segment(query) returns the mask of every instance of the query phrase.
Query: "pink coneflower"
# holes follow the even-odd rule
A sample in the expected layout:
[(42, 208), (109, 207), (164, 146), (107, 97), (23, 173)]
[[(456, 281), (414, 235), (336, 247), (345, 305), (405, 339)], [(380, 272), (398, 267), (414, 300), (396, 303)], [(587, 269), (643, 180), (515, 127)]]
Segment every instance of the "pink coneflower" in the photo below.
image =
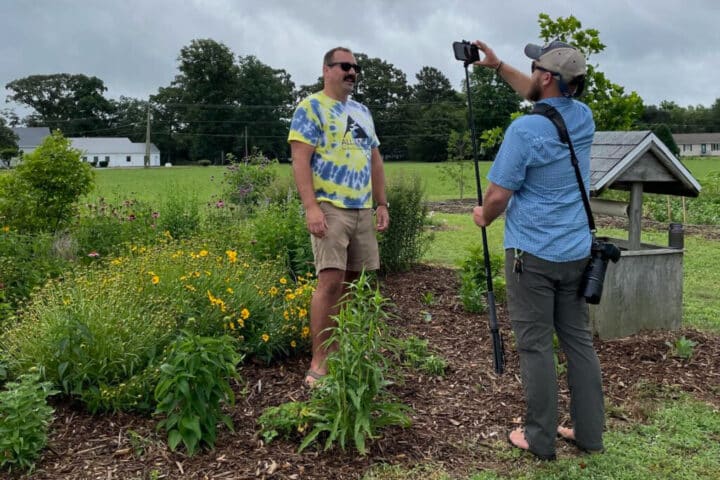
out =
[(155, 218), (159, 218), (160, 215), (159, 212), (152, 212), (151, 217), (157, 219)]
[(222, 200), (218, 200), (215, 205), (217, 209), (218, 208), (223, 208), (224, 206), (224, 202)]
[(130, 221), (134, 221), (136, 218), (137, 217), (133, 214), (131, 214), (128, 216), (128, 220)]
[(88, 257), (95, 258), (99, 257), (101, 255), (96, 251), (91, 251), (93, 252), (88, 253)]

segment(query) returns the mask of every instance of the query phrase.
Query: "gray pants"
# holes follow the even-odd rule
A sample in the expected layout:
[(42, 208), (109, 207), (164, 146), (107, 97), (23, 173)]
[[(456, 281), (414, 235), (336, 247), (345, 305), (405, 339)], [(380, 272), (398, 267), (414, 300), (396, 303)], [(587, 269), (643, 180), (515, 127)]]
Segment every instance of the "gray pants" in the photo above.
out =
[(590, 330), (588, 306), (578, 292), (582, 274), (587, 263), (586, 259), (569, 262), (550, 262), (527, 253), (522, 254), (523, 273), (514, 273), (514, 250), (508, 248), (506, 252), (505, 267), (509, 311), (516, 340), (527, 408), (525, 419), (525, 436), (532, 452), (542, 455), (554, 455), (558, 417), (557, 398), (558, 390), (553, 355), (553, 330), (556, 334), (567, 359), (567, 373), (571, 397), (570, 411), (577, 443), (580, 447), (590, 450), (601, 450), (604, 424), (604, 406), (600, 366)]

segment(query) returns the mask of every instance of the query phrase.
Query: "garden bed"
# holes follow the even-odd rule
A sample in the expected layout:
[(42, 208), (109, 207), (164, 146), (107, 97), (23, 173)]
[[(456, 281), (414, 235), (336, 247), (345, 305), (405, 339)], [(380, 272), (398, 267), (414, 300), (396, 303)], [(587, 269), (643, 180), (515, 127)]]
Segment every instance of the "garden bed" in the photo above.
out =
[[(430, 349), (444, 357), (449, 364), (445, 377), (432, 377), (415, 372), (405, 372), (405, 384), (392, 387), (393, 392), (413, 409), (413, 425), (407, 429), (396, 427), (384, 431), (382, 437), (371, 443), (368, 456), (361, 457), (353, 450), (323, 452), (311, 446), (302, 454), (297, 454), (298, 439), (278, 440), (267, 446), (258, 435), (256, 420), (265, 407), (307, 397), (301, 385), (308, 358), (293, 358), (274, 365), (245, 364), (240, 371), (245, 383), (236, 385), (238, 401), (231, 413), (237, 431), (220, 430), (215, 451), (201, 452), (193, 457), (169, 451), (163, 441), (165, 435), (156, 433), (154, 420), (128, 414), (91, 415), (71, 403), (58, 403), (49, 443), (31, 479), (140, 478), (219, 478), (340, 479), (360, 478), (369, 467), (380, 463), (399, 464), (409, 468), (429, 462), (458, 477), (480, 469), (508, 470), (515, 461), (501, 454), (509, 448), (505, 441), (506, 431), (522, 421), (523, 403), (517, 356), (513, 349), (506, 309), (497, 308), (506, 347), (506, 373), (498, 378), (492, 371), (491, 344), (488, 333), (487, 316), (464, 313), (457, 297), (458, 284), (454, 270), (420, 265), (411, 271), (384, 279), (382, 291), (395, 303), (393, 324), (404, 335), (414, 335), (429, 340)], [(691, 330), (676, 332), (657, 332), (597, 343), (603, 371), (610, 423), (643, 420), (646, 402), (654, 397), (685, 391), (697, 398), (720, 406), (720, 337)], [(698, 343), (690, 360), (686, 361), (672, 357), (667, 344), (682, 335)], [(561, 382), (561, 421), (567, 421), (568, 392), (563, 378)], [(559, 457), (576, 456), (579, 452), (566, 445), (559, 445)]]

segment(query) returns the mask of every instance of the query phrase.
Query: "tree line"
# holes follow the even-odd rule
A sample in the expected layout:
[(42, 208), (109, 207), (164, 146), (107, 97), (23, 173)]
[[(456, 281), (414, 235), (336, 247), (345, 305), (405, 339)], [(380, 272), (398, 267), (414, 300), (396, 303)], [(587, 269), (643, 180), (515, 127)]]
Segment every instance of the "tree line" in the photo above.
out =
[[(162, 160), (177, 163), (206, 159), (219, 164), (228, 152), (240, 157), (257, 148), (272, 158), (286, 159), (289, 153), (286, 140), (294, 106), (304, 96), (322, 89), (322, 77), (313, 84), (296, 87), (288, 71), (271, 67), (254, 56), (236, 56), (228, 46), (211, 39), (197, 39), (181, 49), (178, 58), (178, 72), (169, 85), (161, 87), (146, 100), (122, 96), (118, 99), (105, 98), (107, 88), (103, 80), (93, 76), (63, 73), (27, 76), (7, 83), (8, 99), (31, 109), (31, 113), (22, 119), (9, 110), (0, 115), (0, 157), (9, 157), (15, 150), (10, 125), (41, 126), (59, 130), (66, 136), (121, 136), (137, 142), (145, 140), (147, 116), (151, 115), (151, 140), (162, 152)], [(461, 134), (467, 127), (466, 86), (456, 90), (443, 72), (433, 66), (423, 66), (410, 85), (404, 72), (385, 60), (356, 52), (357, 61), (363, 66), (363, 73), (352, 97), (371, 108), (385, 159), (438, 162), (457, 157), (457, 152), (448, 151), (452, 132)], [(593, 110), (598, 130), (651, 129), (672, 140), (670, 133), (720, 131), (720, 98), (709, 109), (701, 106), (683, 108), (672, 102), (645, 106), (637, 92), (626, 93), (623, 87), (610, 81), (597, 65), (589, 62), (584, 100)], [(475, 68), (470, 71), (470, 88), (476, 129), (485, 138), (483, 155), (490, 159), (499, 138), (515, 112), (526, 112), (529, 106), (490, 69)], [(539, 16), (540, 38), (544, 41), (557, 38), (577, 45), (588, 58), (604, 50), (597, 29), (583, 29), (580, 21), (574, 17), (552, 19), (542, 12)]]

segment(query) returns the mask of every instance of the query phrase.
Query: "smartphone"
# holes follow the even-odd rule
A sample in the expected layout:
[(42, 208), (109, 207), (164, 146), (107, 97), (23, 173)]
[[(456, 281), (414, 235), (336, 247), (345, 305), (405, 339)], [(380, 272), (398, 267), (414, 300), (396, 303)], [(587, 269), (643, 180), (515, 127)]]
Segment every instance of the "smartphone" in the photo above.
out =
[(453, 46), (454, 54), (456, 59), (462, 61), (469, 63), (472, 63), (479, 60), (479, 51), (476, 45), (466, 41), (462, 41), (458, 42), (453, 42)]

